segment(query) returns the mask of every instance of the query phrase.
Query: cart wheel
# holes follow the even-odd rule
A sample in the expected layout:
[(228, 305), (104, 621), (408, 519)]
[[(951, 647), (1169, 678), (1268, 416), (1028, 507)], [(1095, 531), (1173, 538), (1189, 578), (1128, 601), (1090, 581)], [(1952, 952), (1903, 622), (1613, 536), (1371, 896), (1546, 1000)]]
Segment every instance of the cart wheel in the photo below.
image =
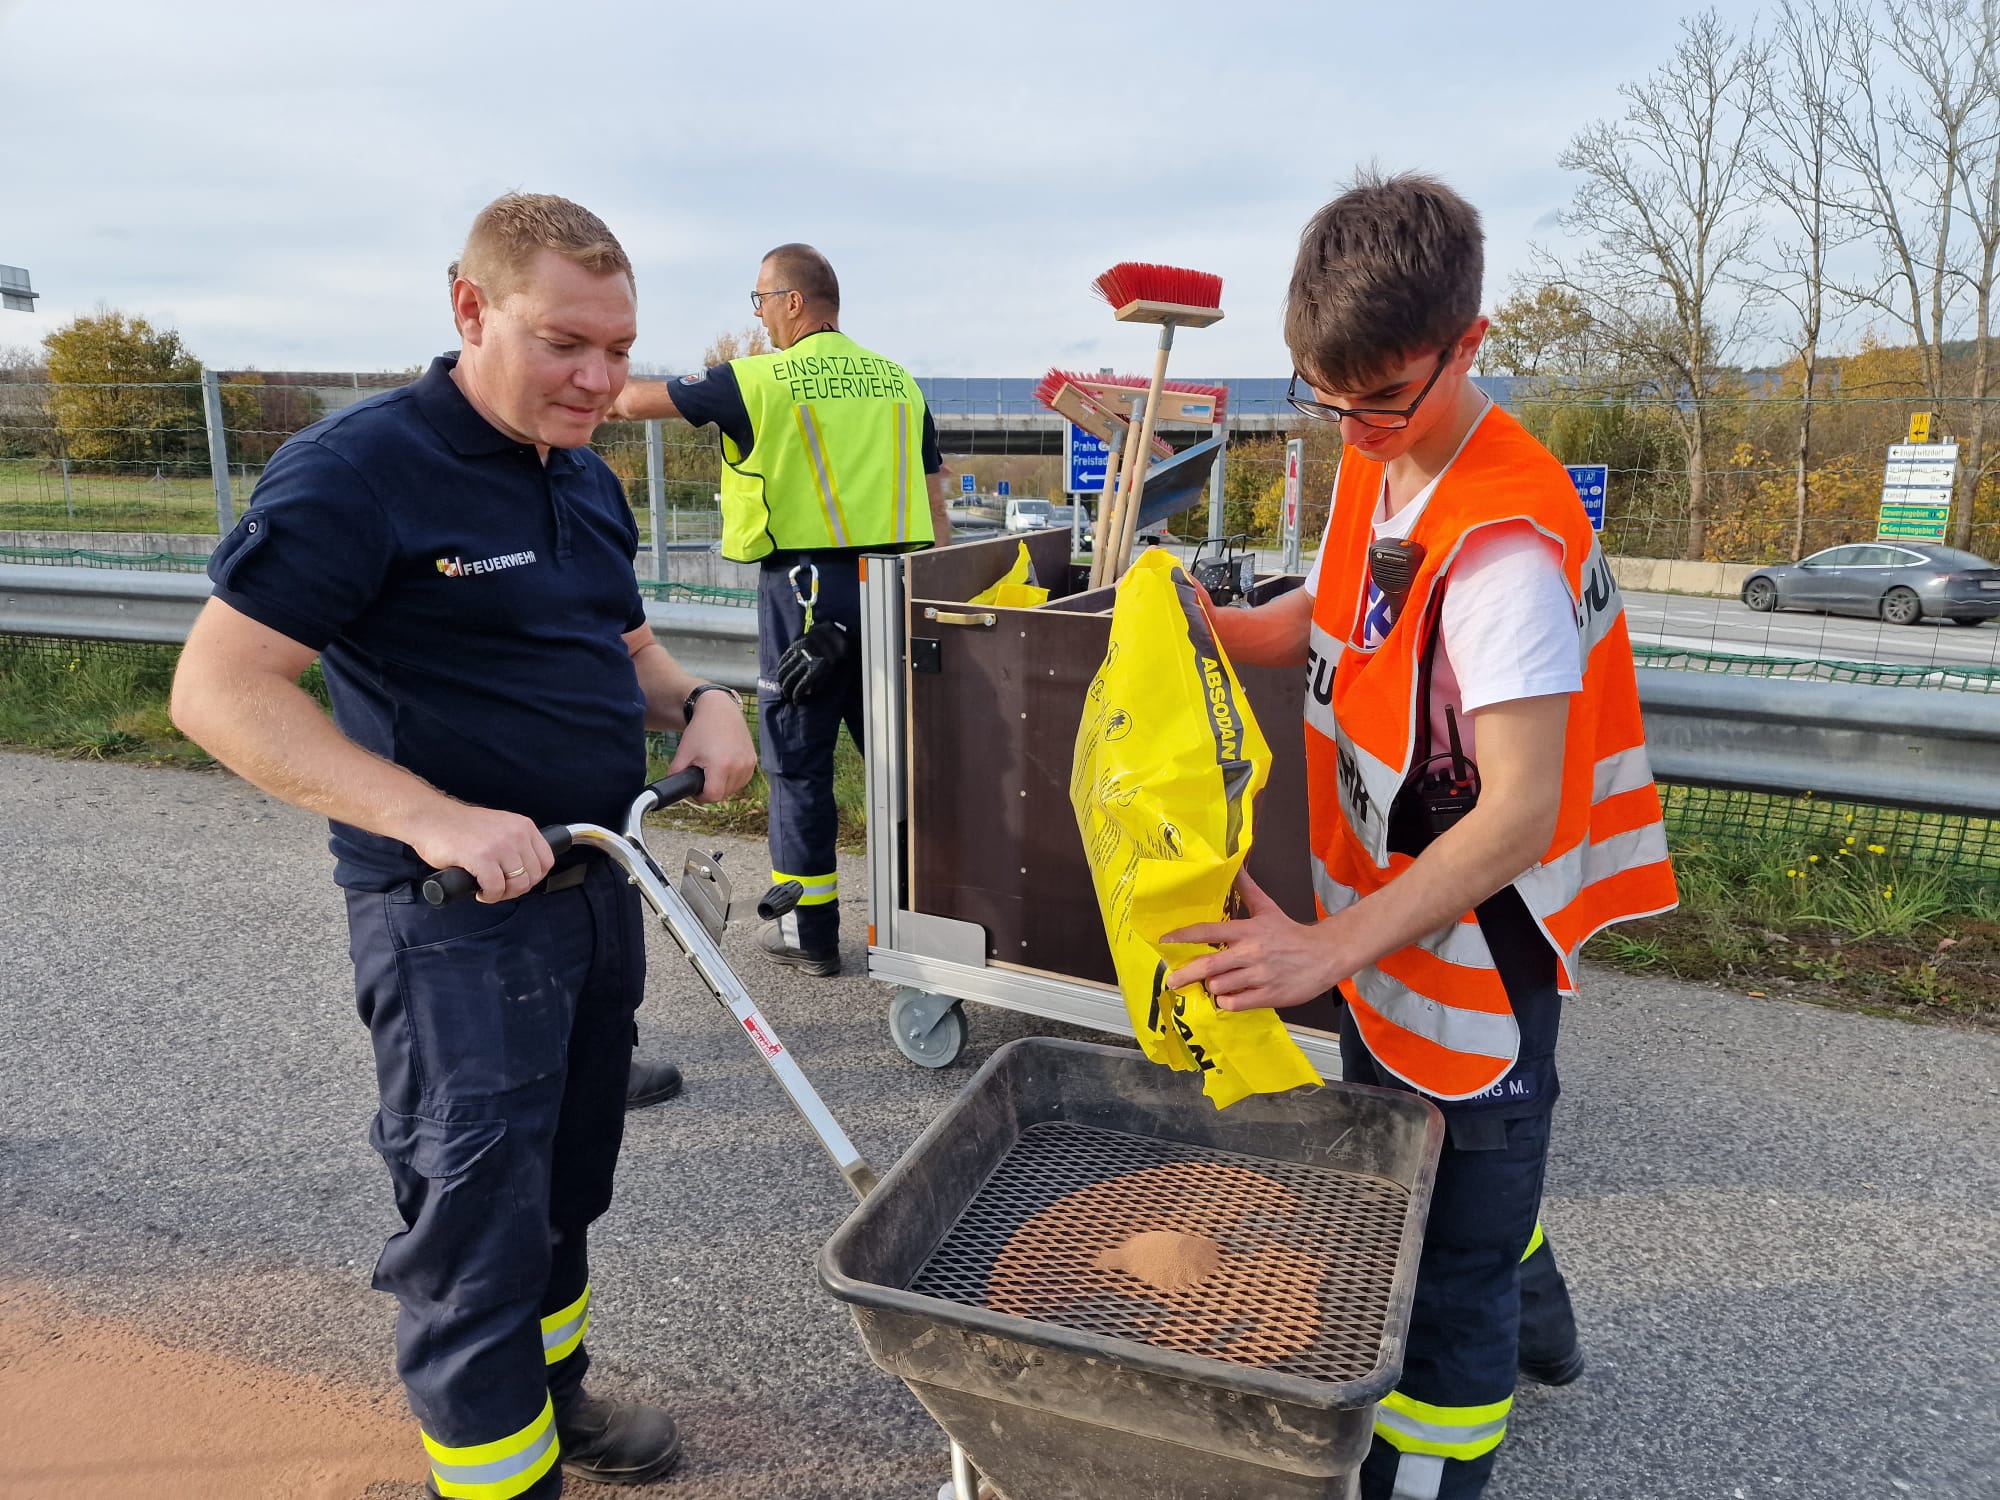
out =
[(908, 1060), (927, 1068), (943, 1068), (956, 1060), (966, 1045), (969, 1030), (960, 1000), (910, 989), (897, 991), (889, 1007), (889, 1031), (894, 1045)]

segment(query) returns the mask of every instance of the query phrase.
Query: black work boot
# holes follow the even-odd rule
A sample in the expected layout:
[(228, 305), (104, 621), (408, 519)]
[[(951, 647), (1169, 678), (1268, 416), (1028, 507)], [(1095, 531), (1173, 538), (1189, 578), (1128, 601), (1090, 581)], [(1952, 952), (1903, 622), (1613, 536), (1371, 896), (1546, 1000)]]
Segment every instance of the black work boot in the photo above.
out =
[(796, 946), (788, 941), (781, 926), (775, 923), (768, 926), (759, 934), (758, 943), (763, 953), (773, 961), (816, 977), (832, 977), (841, 974), (841, 958), (837, 945), (821, 949), (809, 949)]
[(1572, 1346), (1566, 1355), (1553, 1358), (1535, 1358), (1523, 1353), (1517, 1362), (1518, 1373), (1523, 1378), (1536, 1383), (1553, 1387), (1566, 1386), (1579, 1378), (1585, 1368), (1585, 1359), (1580, 1347)]
[(628, 1110), (642, 1108), (675, 1098), (682, 1092), (683, 1078), (677, 1066), (669, 1062), (649, 1062), (634, 1058), (631, 1064), (625, 1104)]
[(614, 1403), (580, 1393), (555, 1412), (564, 1473), (575, 1478), (610, 1485), (635, 1485), (649, 1482), (671, 1471), (681, 1456), (681, 1442), (674, 1419), (663, 1409), (638, 1403)]

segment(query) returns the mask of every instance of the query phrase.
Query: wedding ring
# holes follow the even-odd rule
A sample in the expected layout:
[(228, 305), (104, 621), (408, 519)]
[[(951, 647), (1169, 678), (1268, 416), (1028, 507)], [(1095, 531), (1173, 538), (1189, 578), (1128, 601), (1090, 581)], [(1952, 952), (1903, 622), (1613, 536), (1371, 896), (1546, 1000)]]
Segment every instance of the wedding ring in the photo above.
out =
[(519, 878), (525, 874), (525, 867), (521, 867), (510, 871), (505, 872), (506, 879), (510, 879)]

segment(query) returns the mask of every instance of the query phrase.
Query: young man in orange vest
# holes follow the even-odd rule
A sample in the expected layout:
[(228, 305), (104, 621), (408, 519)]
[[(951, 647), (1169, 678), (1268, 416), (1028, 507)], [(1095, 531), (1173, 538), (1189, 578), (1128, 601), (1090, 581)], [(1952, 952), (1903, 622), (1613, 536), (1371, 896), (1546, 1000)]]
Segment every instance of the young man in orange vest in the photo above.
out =
[(1214, 610), (1217, 637), (1238, 662), (1307, 668), (1306, 738), (1317, 922), (1295, 924), (1244, 876), (1242, 917), (1170, 933), (1166, 941), (1221, 945), (1169, 977), (1175, 987), (1201, 981), (1226, 1009), (1296, 1005), (1340, 987), (1343, 1072), (1347, 1080), (1417, 1091), (1437, 1103), (1448, 1125), (1419, 1271), (1403, 1376), (1378, 1408), (1363, 1500), (1471, 1500), (1485, 1490), (1519, 1376), (1564, 1385), (1583, 1370), (1567, 1293), (1538, 1218), (1557, 1077), (1554, 1054), (1562, 994), (1574, 993), (1578, 948), (1605, 924), (1670, 909), (1676, 902), (1620, 596), (1565, 469), (1469, 379), (1488, 321), (1479, 314), (1484, 244), (1477, 210), (1433, 178), (1365, 176), (1306, 226), (1288, 295), (1285, 335), (1296, 367), (1294, 406), (1340, 427), (1344, 448), (1326, 535), (1306, 587), (1254, 610)]

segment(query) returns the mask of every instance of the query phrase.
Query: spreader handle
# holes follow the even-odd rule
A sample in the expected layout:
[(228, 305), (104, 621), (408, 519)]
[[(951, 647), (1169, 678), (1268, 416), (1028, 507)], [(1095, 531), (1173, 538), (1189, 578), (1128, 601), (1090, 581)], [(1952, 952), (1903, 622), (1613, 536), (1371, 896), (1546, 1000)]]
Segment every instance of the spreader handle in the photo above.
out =
[[(480, 889), (478, 879), (462, 867), (431, 871), (422, 879), (421, 890), (425, 901), (433, 907), (440, 907), (476, 893)], [(572, 839), (568, 825), (552, 824), (538, 830), (555, 856), (559, 857), (570, 850)]]

